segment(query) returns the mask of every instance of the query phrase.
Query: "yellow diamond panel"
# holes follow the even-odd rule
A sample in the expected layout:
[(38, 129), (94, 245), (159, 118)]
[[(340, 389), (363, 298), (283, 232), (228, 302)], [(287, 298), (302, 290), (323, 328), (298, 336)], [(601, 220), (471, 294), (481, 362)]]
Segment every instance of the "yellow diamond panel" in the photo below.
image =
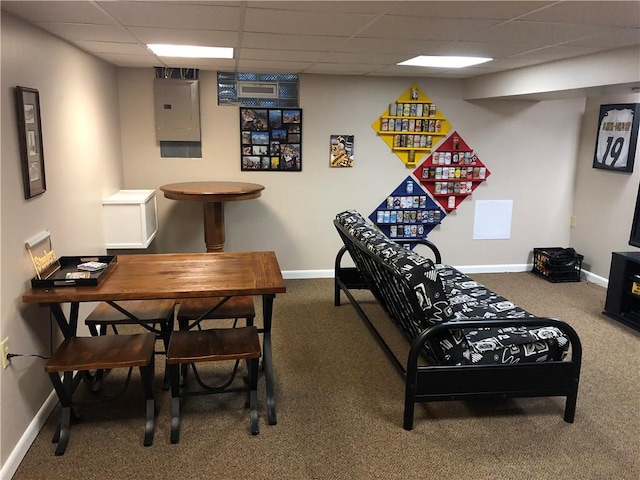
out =
[(379, 136), (408, 168), (413, 168), (442, 141), (452, 127), (437, 106), (429, 97), (422, 92), (418, 85), (414, 83), (393, 102), (375, 121), (372, 126)]

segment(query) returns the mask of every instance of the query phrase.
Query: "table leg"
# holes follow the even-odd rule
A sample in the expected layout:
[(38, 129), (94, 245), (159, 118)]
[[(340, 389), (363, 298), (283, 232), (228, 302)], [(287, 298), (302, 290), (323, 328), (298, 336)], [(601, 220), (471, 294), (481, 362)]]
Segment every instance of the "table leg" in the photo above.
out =
[(65, 339), (68, 338), (77, 336), (77, 328), (79, 308), (79, 302), (72, 302), (71, 305), (70, 315), (68, 320), (62, 309), (61, 304), (57, 303), (50, 305), (51, 310)]
[(271, 337), (272, 312), (273, 308), (273, 301), (276, 295), (262, 295), (264, 328), (263, 329), (263, 365), (265, 373), (267, 404), (267, 413), (269, 425), (277, 425), (277, 420), (274, 389), (274, 380), (272, 356)]
[(204, 231), (206, 250), (208, 252), (218, 252), (223, 251), (224, 247), (225, 237), (224, 210), (224, 206), (223, 202), (204, 202)]

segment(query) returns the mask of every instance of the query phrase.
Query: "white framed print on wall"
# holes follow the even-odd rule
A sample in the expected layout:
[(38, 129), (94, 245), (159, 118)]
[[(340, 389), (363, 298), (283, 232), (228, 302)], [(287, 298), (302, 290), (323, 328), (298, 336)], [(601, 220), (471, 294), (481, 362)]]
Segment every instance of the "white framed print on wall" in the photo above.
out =
[(624, 172), (633, 172), (640, 117), (640, 104), (636, 103), (628, 104), (609, 104), (600, 106), (596, 144), (593, 164), (593, 168), (603, 169)]

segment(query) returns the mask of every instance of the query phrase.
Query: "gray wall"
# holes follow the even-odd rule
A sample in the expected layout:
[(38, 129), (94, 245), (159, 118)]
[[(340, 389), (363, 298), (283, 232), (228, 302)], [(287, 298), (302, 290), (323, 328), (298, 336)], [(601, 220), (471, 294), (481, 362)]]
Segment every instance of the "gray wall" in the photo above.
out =
[(640, 175), (640, 143), (636, 146), (634, 174), (622, 173), (592, 168), (600, 107), (601, 104), (629, 103), (640, 103), (640, 93), (587, 99), (582, 125), (578, 155), (578, 167), (575, 178), (574, 193), (574, 213), (576, 217), (576, 227), (571, 229), (570, 243), (579, 252), (586, 252), (585, 264), (587, 269), (600, 276), (608, 278), (611, 258), (610, 253), (614, 251), (639, 251), (628, 244)]
[[(1, 108), (2, 112), (1, 209), (0, 338), (9, 337), (10, 352), (33, 353), (48, 356), (59, 341), (59, 334), (50, 339), (50, 322), (48, 309), (21, 304), (21, 296), (29, 286), (29, 279), (34, 276), (34, 270), (23, 242), (45, 229), (51, 230), (54, 251), (60, 256), (82, 253), (105, 253), (105, 247), (102, 223), (102, 198), (118, 191), (123, 181), (118, 103), (117, 76), (114, 68), (4, 13), (1, 20), (2, 70)], [(10, 367), (0, 371), (1, 446), (0, 459), (3, 466), (53, 389), (44, 371), (42, 358), (14, 358)], [(39, 89), (40, 96), (47, 190), (44, 194), (29, 200), (24, 199), (13, 88), (18, 85)]]
[[(412, 84), (412, 79), (343, 77), (305, 75), (300, 78), (300, 103), (303, 109), (303, 172), (240, 172), (238, 107), (217, 106), (215, 72), (201, 72), (202, 159), (161, 159), (154, 132), (153, 71), (146, 69), (118, 69), (126, 188), (157, 188), (166, 183), (202, 180), (235, 180), (260, 183), (266, 187), (261, 199), (228, 203), (226, 207), (227, 250), (275, 250), (283, 270), (297, 274), (329, 274), (340, 241), (331, 223), (337, 212), (354, 207), (367, 216), (411, 173), (376, 134), (371, 126), (380, 114)], [(568, 245), (572, 198), (572, 188), (584, 99), (537, 102), (483, 100), (473, 103), (462, 100), (461, 82), (455, 80), (417, 79), (419, 86), (439, 107), (465, 141), (473, 148), (492, 173), (487, 182), (483, 184), (428, 237), (442, 247), (445, 262), (460, 266), (522, 265), (529, 261), (533, 246)], [(158, 201), (160, 230), (151, 250), (165, 252), (204, 251), (201, 204), (163, 199), (160, 191)], [(514, 200), (511, 240), (472, 240), (475, 201), (479, 200)], [(350, 169), (329, 169), (329, 139), (332, 134), (355, 134), (355, 167)]]

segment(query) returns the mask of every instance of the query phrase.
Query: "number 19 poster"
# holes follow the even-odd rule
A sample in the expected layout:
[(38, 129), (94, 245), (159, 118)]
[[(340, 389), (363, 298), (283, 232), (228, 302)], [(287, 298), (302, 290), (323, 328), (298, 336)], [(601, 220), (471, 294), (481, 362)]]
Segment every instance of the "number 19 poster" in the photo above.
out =
[(632, 172), (636, 148), (640, 113), (640, 104), (612, 104), (608, 105), (600, 105), (599, 124), (593, 167), (624, 172)]

